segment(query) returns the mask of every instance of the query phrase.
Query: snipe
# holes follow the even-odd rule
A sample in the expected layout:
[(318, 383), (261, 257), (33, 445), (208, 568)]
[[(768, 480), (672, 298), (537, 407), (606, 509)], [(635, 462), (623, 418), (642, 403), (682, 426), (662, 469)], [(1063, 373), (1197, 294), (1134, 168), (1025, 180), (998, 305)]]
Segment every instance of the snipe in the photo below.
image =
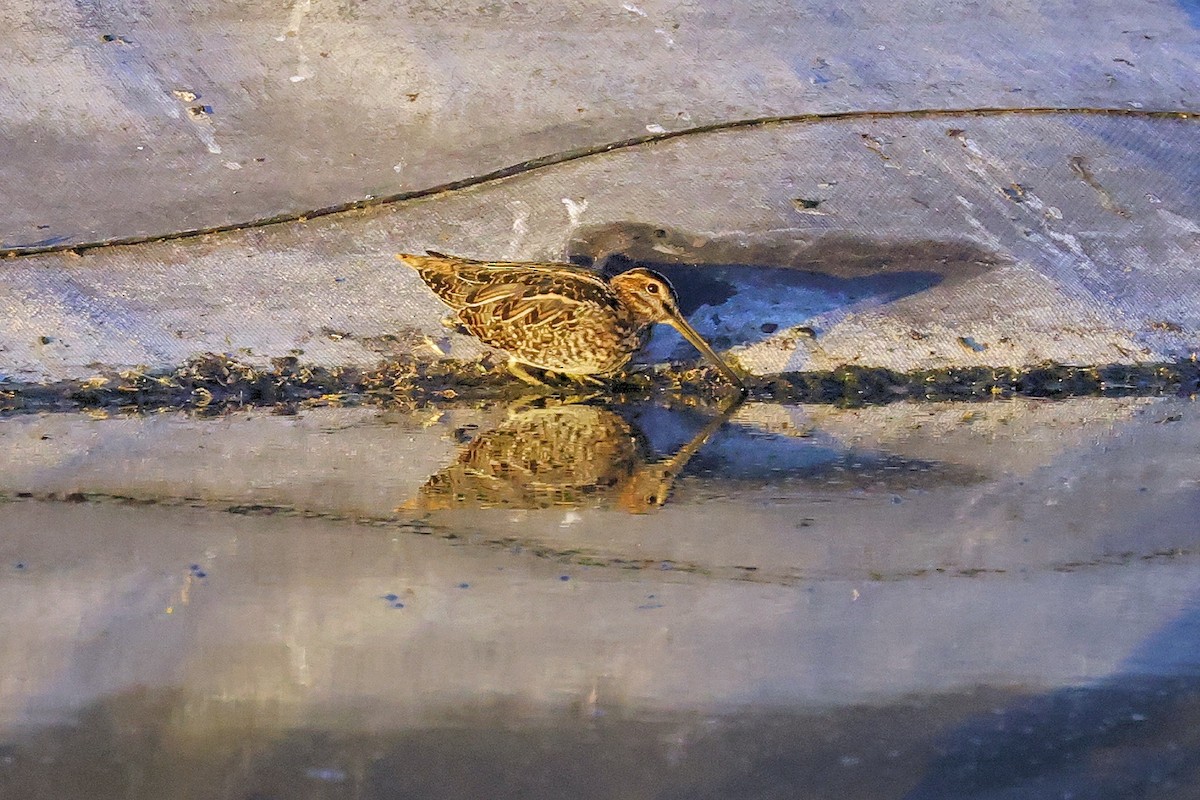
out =
[(478, 435), (462, 448), (455, 462), (429, 478), (416, 496), (402, 504), (396, 511), (433, 511), (456, 508), (546, 509), (551, 508), (613, 508), (636, 514), (652, 512), (663, 506), (687, 463), (739, 407), (740, 398), (718, 413), (682, 447), (669, 457), (656, 458), (641, 429), (611, 410), (597, 406), (571, 404), (514, 411), (503, 423)]
[(457, 319), (472, 336), (509, 354), (509, 370), (525, 382), (542, 383), (527, 372), (525, 366), (558, 373), (579, 381), (614, 375), (648, 341), (652, 324), (663, 323), (673, 326), (738, 388), (745, 391), (741, 380), (682, 316), (673, 289), (665, 277), (646, 268), (631, 269), (606, 280), (596, 273), (570, 264), (476, 261), (428, 251), (428, 255), (397, 254), (397, 259), (416, 270), (428, 286), (457, 314)]

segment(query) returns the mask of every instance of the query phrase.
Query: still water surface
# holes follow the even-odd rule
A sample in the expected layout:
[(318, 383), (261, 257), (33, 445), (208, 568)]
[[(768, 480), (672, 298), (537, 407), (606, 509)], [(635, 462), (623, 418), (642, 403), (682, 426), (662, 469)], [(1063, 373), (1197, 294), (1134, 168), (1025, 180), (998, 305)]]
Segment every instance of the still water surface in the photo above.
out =
[(1084, 399), (957, 404), (899, 404), (861, 409), (749, 404), (736, 409), (588, 404), (428, 410), (312, 409), (289, 417), (258, 409), (209, 419), (169, 413), (106, 418), (61, 414), (0, 420), (0, 798), (796, 798), (1186, 797), (1200, 794), (1200, 408), (1184, 399)]

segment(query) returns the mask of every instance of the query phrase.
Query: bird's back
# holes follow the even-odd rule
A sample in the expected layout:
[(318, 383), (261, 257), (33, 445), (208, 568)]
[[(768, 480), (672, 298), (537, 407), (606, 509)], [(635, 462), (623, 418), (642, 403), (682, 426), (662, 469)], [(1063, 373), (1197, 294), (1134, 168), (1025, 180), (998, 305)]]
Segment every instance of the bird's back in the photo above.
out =
[(615, 299), (608, 284), (597, 273), (573, 265), (550, 263), (515, 263), (480, 261), (450, 256), (430, 251), (429, 255), (400, 254), (396, 258), (417, 271), (425, 283), (451, 308), (460, 310), (483, 299), (495, 300), (504, 297), (552, 297), (570, 301), (612, 304)]
[(637, 318), (621, 303), (609, 283), (594, 272), (568, 264), (485, 262), (456, 258), (435, 253), (427, 256), (398, 255), (399, 259), (415, 269), (435, 293), (454, 310), (463, 326), (479, 340), (505, 351), (517, 361), (540, 368), (572, 374), (609, 374), (620, 368), (646, 340), (649, 322)]

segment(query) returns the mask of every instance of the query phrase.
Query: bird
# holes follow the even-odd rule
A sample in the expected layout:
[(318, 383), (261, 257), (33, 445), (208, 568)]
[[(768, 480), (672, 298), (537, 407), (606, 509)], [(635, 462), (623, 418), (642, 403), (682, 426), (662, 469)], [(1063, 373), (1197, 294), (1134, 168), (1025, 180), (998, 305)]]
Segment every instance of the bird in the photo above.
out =
[(571, 264), (547, 262), (515, 262), (481, 261), (426, 250), (427, 255), (397, 254), (397, 260), (416, 270), (425, 283), (455, 314), (458, 322), (471, 336), (508, 354), (508, 370), (519, 379), (538, 386), (545, 383), (527, 372), (527, 367), (557, 373), (581, 383), (594, 383), (617, 374), (648, 340), (654, 323), (665, 323), (675, 328), (743, 394), (746, 388), (736, 372), (712, 350), (681, 313), (674, 288), (663, 275), (644, 267), (636, 267), (605, 280), (599, 273)]
[(671, 457), (657, 458), (640, 428), (605, 407), (576, 403), (540, 408), (514, 407), (505, 421), (465, 443), (453, 464), (429, 477), (416, 496), (397, 507), (396, 512), (435, 511), (457, 508), (545, 509), (550, 508), (612, 508), (635, 514), (649, 513), (663, 506), (683, 468), (739, 407), (740, 399), (726, 406)]

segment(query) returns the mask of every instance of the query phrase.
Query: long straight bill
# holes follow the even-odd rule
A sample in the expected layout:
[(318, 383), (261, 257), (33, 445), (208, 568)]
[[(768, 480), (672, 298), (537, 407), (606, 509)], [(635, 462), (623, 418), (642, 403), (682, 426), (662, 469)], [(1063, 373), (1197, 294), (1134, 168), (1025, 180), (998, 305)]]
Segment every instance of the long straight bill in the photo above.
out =
[(699, 351), (722, 372), (731, 383), (745, 392), (745, 386), (737, 375), (712, 349), (708, 344), (680, 314), (668, 320), (669, 324), (677, 330)]

